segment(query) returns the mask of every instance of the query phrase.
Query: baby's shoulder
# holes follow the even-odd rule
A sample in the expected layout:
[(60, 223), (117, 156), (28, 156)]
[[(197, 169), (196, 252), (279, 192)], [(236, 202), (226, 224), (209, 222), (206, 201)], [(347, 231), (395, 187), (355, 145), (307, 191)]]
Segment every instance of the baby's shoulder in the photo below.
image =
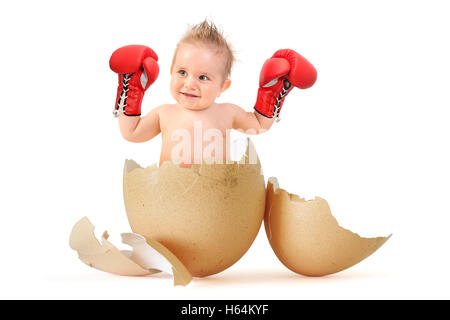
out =
[(240, 107), (232, 103), (219, 103), (218, 105), (217, 103), (219, 110), (220, 108), (223, 112), (224, 111), (232, 113), (236, 112), (236, 110), (241, 109)]
[(231, 103), (223, 103), (219, 105), (223, 113), (226, 113), (229, 117), (233, 118), (241, 116), (245, 111), (243, 108), (235, 104)]
[(160, 108), (161, 110), (165, 110), (172, 109), (176, 107), (176, 104), (163, 104), (161, 105), (160, 105), (156, 108)]
[(176, 107), (176, 104), (162, 104), (155, 108), (160, 115), (175, 111)]

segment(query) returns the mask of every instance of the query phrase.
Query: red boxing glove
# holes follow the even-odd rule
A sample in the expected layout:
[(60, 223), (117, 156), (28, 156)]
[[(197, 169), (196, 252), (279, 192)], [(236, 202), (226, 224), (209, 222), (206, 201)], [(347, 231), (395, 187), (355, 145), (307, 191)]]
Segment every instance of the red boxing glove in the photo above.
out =
[(141, 104), (145, 91), (156, 79), (159, 73), (159, 67), (157, 63), (158, 57), (154, 51), (150, 48), (142, 45), (129, 45), (117, 49), (112, 55), (109, 62), (111, 70), (119, 74), (119, 78), (115, 108), (113, 112), (116, 118), (121, 110), (127, 116), (141, 116)]
[(264, 63), (260, 74), (258, 94), (254, 109), (263, 116), (279, 121), (279, 114), (286, 95), (289, 93), (293, 86), (303, 89), (309, 88), (315, 83), (317, 76), (317, 70), (305, 58), (293, 50), (289, 49), (283, 49), (276, 52), (273, 56)]

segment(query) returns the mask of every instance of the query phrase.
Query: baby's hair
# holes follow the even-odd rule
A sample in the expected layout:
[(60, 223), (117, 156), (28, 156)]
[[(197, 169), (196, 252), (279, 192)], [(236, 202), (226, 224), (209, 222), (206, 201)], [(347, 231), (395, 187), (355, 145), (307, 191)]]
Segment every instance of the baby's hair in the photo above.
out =
[(186, 43), (193, 43), (200, 42), (204, 44), (213, 45), (219, 49), (223, 51), (227, 59), (225, 69), (225, 73), (228, 78), (230, 76), (232, 67), (235, 60), (234, 53), (230, 45), (227, 41), (223, 34), (216, 26), (213, 22), (209, 22), (206, 18), (204, 21), (196, 25), (189, 27), (187, 31), (182, 37), (177, 44), (172, 61), (172, 66), (173, 66), (178, 50), (181, 44)]

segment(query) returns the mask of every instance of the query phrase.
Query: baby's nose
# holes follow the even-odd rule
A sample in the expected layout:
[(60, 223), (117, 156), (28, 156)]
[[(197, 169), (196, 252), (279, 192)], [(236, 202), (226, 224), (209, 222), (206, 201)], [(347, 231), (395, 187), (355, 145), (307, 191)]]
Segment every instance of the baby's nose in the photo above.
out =
[(190, 76), (186, 78), (185, 82), (185, 86), (189, 88), (192, 87), (194, 87), (196, 85), (196, 81), (195, 77)]

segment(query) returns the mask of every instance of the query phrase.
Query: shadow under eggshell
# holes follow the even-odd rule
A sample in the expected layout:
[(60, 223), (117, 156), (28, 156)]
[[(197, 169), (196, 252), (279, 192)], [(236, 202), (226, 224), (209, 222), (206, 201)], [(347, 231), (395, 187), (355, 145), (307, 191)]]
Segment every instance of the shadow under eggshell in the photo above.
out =
[(193, 276), (201, 277), (221, 272), (239, 260), (249, 248), (255, 239), (263, 220), (265, 204), (265, 184), (259, 160), (249, 164), (250, 154), (256, 154), (252, 143), (248, 140), (247, 150), (241, 161), (228, 164), (208, 164), (204, 163), (187, 168), (181, 168), (172, 162), (164, 162), (160, 168), (155, 165), (143, 169), (132, 160), (126, 160), (124, 169), (123, 184), (124, 198), (128, 219), (133, 232), (158, 241), (179, 258)]
[(369, 256), (384, 244), (391, 237), (364, 238), (339, 226), (337, 221), (332, 215), (327, 201), (319, 197), (307, 201), (278, 187), (278, 181), (272, 177), (268, 180), (264, 223), (267, 236), (274, 252), (280, 261), (289, 269), (299, 274), (310, 276), (322, 276), (338, 272), (353, 266)]

